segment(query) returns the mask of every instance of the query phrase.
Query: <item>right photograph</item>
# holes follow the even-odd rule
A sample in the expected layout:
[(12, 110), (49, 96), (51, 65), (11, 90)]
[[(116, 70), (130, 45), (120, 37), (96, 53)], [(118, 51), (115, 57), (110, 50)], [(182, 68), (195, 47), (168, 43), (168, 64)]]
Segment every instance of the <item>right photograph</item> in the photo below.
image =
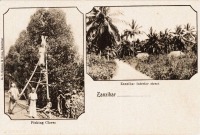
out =
[(108, 6), (94, 7), (90, 12), (86, 14), (86, 33), (87, 73), (94, 81), (103, 81), (114, 80), (118, 81), (127, 80), (189, 80), (193, 78), (198, 71), (198, 56), (197, 52), (198, 44), (197, 40), (198, 34), (197, 29), (197, 12), (190, 6), (173, 6), (169, 5), (161, 6), (147, 6), (141, 5), (139, 6), (117, 6), (119, 7)]

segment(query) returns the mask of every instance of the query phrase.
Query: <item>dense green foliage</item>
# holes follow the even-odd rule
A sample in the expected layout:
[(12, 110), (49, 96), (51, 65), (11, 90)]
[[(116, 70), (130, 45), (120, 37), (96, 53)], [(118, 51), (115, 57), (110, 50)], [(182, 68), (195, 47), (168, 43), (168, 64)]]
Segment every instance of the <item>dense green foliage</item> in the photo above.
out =
[(170, 58), (165, 55), (150, 55), (148, 61), (143, 61), (139, 60), (136, 58), (130, 58), (132, 57), (126, 58), (126, 60), (125, 61), (131, 65), (137, 70), (145, 74), (153, 79), (160, 80), (183, 80), (190, 79), (193, 75), (197, 73), (197, 56), (193, 53), (187, 53), (186, 56), (182, 57), (174, 57)]
[[(84, 92), (84, 70), (83, 59), (80, 58), (74, 45), (74, 41), (70, 26), (66, 23), (66, 15), (62, 10), (58, 9), (51, 8), (49, 9), (38, 9), (35, 14), (32, 15), (29, 23), (26, 30), (23, 30), (20, 34), (14, 45), (10, 49), (8, 54), (5, 60), (5, 77), (12, 81), (17, 83), (18, 88), (23, 89), (27, 81), (30, 77), (39, 59), (38, 49), (41, 42), (41, 36), (47, 36), (48, 72), (50, 96), (54, 108), (56, 107), (56, 103), (58, 92), (58, 90), (62, 90), (64, 93), (67, 91), (71, 93), (73, 89), (79, 92)], [(46, 86), (40, 85), (37, 90), (38, 98), (38, 107), (43, 107), (46, 103)], [(39, 78), (40, 78), (38, 72), (40, 72), (40, 68), (38, 68), (35, 75), (33, 77), (32, 81), (38, 82)], [(37, 83), (31, 83), (32, 87), (36, 87)], [(27, 89), (31, 89), (30, 84)]]
[(105, 58), (100, 58), (99, 56), (92, 54), (94, 55), (88, 55), (87, 58), (88, 62), (87, 63), (87, 72), (93, 79), (94, 80), (110, 80), (113, 76), (115, 74), (116, 68), (116, 64), (114, 60), (109, 60), (109, 61)]

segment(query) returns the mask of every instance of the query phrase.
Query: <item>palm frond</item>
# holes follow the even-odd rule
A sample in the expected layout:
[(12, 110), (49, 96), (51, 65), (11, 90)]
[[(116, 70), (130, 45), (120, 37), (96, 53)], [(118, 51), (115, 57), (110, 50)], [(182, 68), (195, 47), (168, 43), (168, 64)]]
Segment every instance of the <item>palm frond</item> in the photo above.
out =
[(86, 18), (96, 17), (97, 15), (100, 11), (95, 8), (93, 8), (92, 11), (86, 14)]
[(89, 38), (91, 34), (92, 32), (93, 34), (93, 32), (98, 30), (98, 26), (92, 26), (87, 30), (86, 37), (88, 37)]
[(165, 34), (169, 34), (171, 30), (167, 28), (166, 30), (165, 28)]
[(116, 26), (111, 23), (113, 22), (109, 22), (109, 25), (111, 29), (110, 29), (115, 37), (115, 38), (118, 42), (120, 39), (119, 31), (117, 27)]
[(100, 10), (96, 7), (94, 7), (92, 11), (95, 13), (98, 13), (99, 11)]
[(110, 11), (110, 7), (103, 7), (103, 11), (104, 15), (108, 16), (106, 15), (108, 15)]
[(97, 7), (101, 13), (102, 12), (105, 16), (106, 15), (109, 13), (110, 9), (109, 7), (101, 6), (102, 7)]
[(90, 20), (86, 22), (86, 27), (87, 27), (94, 23), (96, 21), (92, 20)]
[(98, 23), (97, 25), (96, 21), (91, 21), (90, 24), (88, 24), (90, 23), (86, 24), (86, 28), (87, 32), (91, 27), (98, 27)]
[(196, 28), (190, 25), (192, 24), (188, 23), (184, 26), (184, 29), (188, 30), (186, 31), (191, 31), (195, 29)]

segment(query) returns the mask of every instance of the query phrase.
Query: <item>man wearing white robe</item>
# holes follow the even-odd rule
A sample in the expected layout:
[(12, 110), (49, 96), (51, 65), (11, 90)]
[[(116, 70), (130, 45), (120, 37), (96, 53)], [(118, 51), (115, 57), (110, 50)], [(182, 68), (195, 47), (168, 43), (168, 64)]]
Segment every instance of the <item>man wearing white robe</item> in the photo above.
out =
[(33, 118), (36, 118), (37, 117), (36, 108), (36, 104), (37, 96), (35, 88), (32, 88), (32, 91), (29, 95), (30, 103), (30, 107), (29, 105), (30, 112), (29, 116)]

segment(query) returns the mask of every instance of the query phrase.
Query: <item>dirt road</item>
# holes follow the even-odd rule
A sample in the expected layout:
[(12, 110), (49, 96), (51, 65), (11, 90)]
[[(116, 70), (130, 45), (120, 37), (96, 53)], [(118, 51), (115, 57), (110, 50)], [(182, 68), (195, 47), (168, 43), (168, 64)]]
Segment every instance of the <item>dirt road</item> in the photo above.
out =
[(123, 80), (138, 79), (151, 79), (151, 78), (144, 74), (143, 74), (132, 67), (128, 64), (124, 62), (121, 60), (116, 59), (115, 61), (117, 64), (117, 69), (116, 73), (112, 79), (110, 80)]

